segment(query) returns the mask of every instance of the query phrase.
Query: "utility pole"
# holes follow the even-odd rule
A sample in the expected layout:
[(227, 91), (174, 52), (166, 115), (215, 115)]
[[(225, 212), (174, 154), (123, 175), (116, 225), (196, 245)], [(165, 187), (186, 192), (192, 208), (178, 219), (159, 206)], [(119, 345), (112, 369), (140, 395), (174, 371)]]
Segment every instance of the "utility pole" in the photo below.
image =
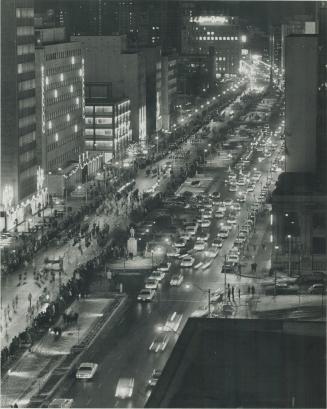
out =
[(211, 289), (208, 289), (208, 315), (210, 318), (211, 314)]

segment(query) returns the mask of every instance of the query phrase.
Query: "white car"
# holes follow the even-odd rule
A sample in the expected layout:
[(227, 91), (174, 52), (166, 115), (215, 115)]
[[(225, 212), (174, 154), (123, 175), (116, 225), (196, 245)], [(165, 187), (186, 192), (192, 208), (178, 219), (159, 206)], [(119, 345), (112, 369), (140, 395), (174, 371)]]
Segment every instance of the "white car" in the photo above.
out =
[(237, 190), (237, 186), (235, 185), (230, 185), (229, 187), (229, 191), (232, 192), (236, 192)]
[(224, 212), (220, 211), (218, 211), (215, 213), (215, 217), (219, 219), (225, 218), (224, 217)]
[(250, 185), (247, 189), (248, 194), (250, 192), (254, 192), (255, 188), (255, 186), (254, 185)]
[(237, 224), (237, 221), (235, 216), (229, 216), (229, 218), (227, 220), (227, 225), (234, 226)]
[(236, 211), (240, 211), (241, 209), (241, 207), (239, 203), (234, 203), (232, 207), (233, 210)]
[(174, 246), (177, 248), (184, 248), (186, 244), (186, 240), (184, 239), (180, 239), (178, 240), (174, 243)]
[(149, 279), (153, 279), (159, 281), (157, 282), (161, 282), (165, 277), (165, 272), (158, 270), (154, 271), (153, 271), (149, 277)]
[(197, 241), (194, 246), (194, 250), (199, 251), (201, 251), (205, 249), (206, 247), (206, 242), (204, 241)]
[(164, 326), (163, 327), (163, 331), (168, 332), (170, 331), (177, 332), (182, 320), (183, 316), (183, 314), (179, 314), (176, 312), (175, 312), (171, 314), (171, 315), (167, 320)]
[(184, 257), (181, 262), (181, 267), (192, 267), (194, 265), (195, 259), (193, 257), (189, 256), (185, 257)]
[(167, 263), (164, 265), (160, 267), (158, 267), (158, 270), (164, 272), (168, 272), (170, 270), (171, 264), (169, 261), (168, 263)]
[(129, 398), (131, 398), (133, 394), (134, 384), (134, 378), (120, 378), (117, 385), (115, 395), (116, 398), (124, 399)]
[(172, 249), (167, 252), (167, 257), (176, 258), (180, 256), (180, 249), (178, 248), (176, 249)]
[(210, 227), (211, 223), (211, 221), (209, 220), (202, 220), (201, 223), (201, 227), (204, 228)]
[(162, 370), (156, 369), (154, 369), (152, 373), (151, 377), (148, 382), (149, 386), (152, 387), (156, 385), (162, 373)]
[(145, 285), (145, 289), (150, 289), (154, 290), (158, 289), (158, 280), (149, 278), (147, 280), (146, 278)]
[(155, 291), (151, 289), (148, 289), (144, 288), (146, 289), (142, 289), (138, 295), (137, 298), (138, 301), (147, 302), (152, 301), (155, 295)]
[(218, 248), (212, 246), (212, 247), (205, 251), (205, 256), (209, 258), (213, 258), (217, 257), (217, 256), (219, 252)]
[(221, 203), (218, 207), (218, 211), (225, 212), (226, 212), (226, 207), (225, 203)]
[(212, 242), (212, 247), (221, 248), (222, 248), (223, 244), (222, 240), (218, 238), (216, 240), (215, 238)]
[(182, 284), (183, 280), (183, 276), (180, 272), (180, 274), (176, 274), (171, 277), (170, 284), (172, 286), (180, 286)]
[(239, 256), (235, 254), (228, 254), (226, 259), (227, 263), (232, 263), (236, 264), (239, 263)]
[(94, 363), (81, 363), (76, 373), (76, 379), (92, 379), (94, 376), (98, 368), (98, 364)]
[(198, 234), (196, 240), (199, 241), (208, 241), (209, 239), (209, 233), (200, 233), (202, 234)]
[(53, 401), (49, 404), (48, 408), (69, 408), (73, 407), (74, 399), (56, 398), (52, 400)]
[(228, 207), (233, 205), (233, 200), (232, 199), (228, 199), (224, 201), (225, 206)]
[(223, 228), (218, 232), (217, 237), (223, 239), (227, 239), (229, 234), (229, 232), (227, 228)]
[(156, 336), (156, 337), (151, 344), (149, 348), (150, 351), (159, 352), (164, 351), (169, 341), (170, 337), (168, 334), (163, 333)]

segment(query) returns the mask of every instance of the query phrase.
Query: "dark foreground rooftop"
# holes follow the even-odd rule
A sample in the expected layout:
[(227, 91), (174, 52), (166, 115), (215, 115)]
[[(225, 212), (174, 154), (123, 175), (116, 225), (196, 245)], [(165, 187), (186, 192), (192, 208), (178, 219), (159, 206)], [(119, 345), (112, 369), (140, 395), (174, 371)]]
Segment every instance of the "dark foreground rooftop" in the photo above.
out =
[(251, 320), (191, 318), (187, 323), (165, 367), (162, 375), (147, 403), (147, 407), (218, 407), (284, 408), (288, 407), (309, 408), (326, 408), (326, 340), (325, 335), (326, 326), (324, 322), (287, 321), (277, 320)]

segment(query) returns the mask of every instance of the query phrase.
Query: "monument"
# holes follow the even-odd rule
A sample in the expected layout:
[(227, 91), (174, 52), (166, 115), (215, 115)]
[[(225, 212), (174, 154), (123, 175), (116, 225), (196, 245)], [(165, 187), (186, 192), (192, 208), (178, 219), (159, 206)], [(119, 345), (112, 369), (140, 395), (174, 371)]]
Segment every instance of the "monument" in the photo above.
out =
[(135, 231), (133, 227), (130, 230), (130, 237), (127, 242), (127, 246), (128, 254), (132, 253), (134, 257), (137, 256), (137, 241), (135, 237)]

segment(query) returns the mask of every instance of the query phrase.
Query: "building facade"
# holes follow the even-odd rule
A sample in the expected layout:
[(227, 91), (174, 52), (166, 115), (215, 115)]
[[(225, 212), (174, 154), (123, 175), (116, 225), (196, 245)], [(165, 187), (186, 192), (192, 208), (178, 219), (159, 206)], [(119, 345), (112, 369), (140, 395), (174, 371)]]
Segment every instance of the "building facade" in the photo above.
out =
[(174, 101), (176, 96), (177, 90), (177, 57), (174, 55), (168, 55), (162, 55), (162, 73), (161, 82), (162, 88), (161, 93), (162, 101), (161, 105), (162, 121), (162, 126), (163, 130), (169, 131), (171, 129)]
[(127, 51), (127, 36), (78, 36), (72, 37), (72, 41), (76, 41), (81, 43), (85, 57), (85, 76), (86, 82), (90, 83), (99, 82), (112, 84), (112, 96), (115, 100), (127, 97), (130, 101), (132, 137), (134, 141), (146, 142), (147, 135), (146, 118), (146, 65), (145, 58), (142, 52), (132, 51)]
[(86, 89), (86, 102), (85, 125), (85, 146), (88, 151), (103, 153), (105, 162), (109, 161), (113, 158), (118, 159), (122, 159), (125, 155), (127, 148), (132, 139), (132, 133), (130, 125), (130, 99), (124, 98), (114, 101), (110, 95), (109, 84), (87, 84)]
[(3, 0), (1, 4), (1, 128), (1, 202), (6, 207), (16, 204), (36, 192), (37, 188), (36, 124), (35, 72), (35, 58), (34, 5), (33, 0)]
[(236, 18), (214, 15), (198, 15), (185, 18), (181, 33), (181, 40), (182, 54), (185, 55), (199, 54), (204, 55), (214, 55), (215, 59), (214, 70), (214, 77), (218, 77), (222, 75), (234, 75), (238, 74), (239, 67), (241, 56), (242, 45), (246, 42), (246, 36), (242, 35), (238, 24)]
[(77, 161), (84, 149), (84, 60), (79, 42), (66, 42), (64, 28), (50, 28), (46, 29), (36, 29), (37, 40), (36, 45), (36, 79), (37, 115), (38, 157), (43, 169), (48, 173), (63, 169), (70, 164)]
[(316, 130), (317, 108), (317, 80), (318, 46), (318, 38), (314, 35), (291, 35), (286, 38), (286, 53), (287, 57), (286, 61), (285, 80), (285, 104), (286, 108), (285, 115), (286, 171), (289, 172), (315, 172), (316, 168)]

